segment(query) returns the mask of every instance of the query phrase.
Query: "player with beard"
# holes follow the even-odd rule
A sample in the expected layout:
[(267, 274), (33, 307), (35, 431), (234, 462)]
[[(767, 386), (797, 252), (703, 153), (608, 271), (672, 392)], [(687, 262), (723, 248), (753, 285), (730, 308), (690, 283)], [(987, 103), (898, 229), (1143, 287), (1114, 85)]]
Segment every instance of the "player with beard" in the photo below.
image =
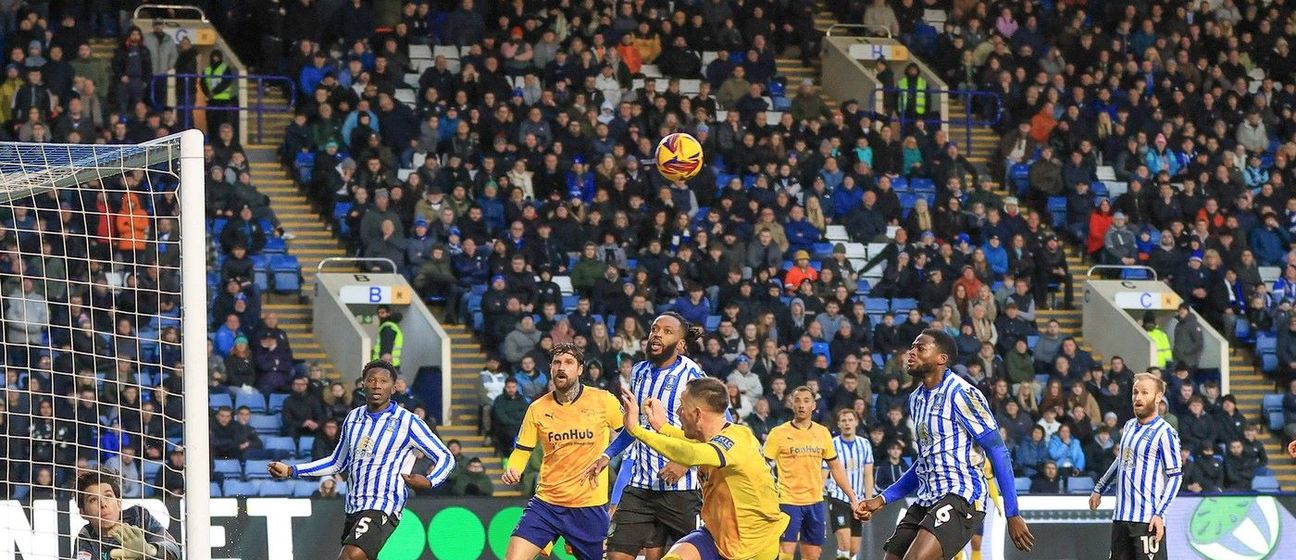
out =
[[(658, 451), (631, 436), (626, 428), (606, 450), (584, 470), (587, 479), (600, 478), (611, 458), (629, 449), (625, 460), (630, 462), (630, 479), (623, 491), (613, 516), (607, 546), (608, 560), (633, 560), (641, 553), (649, 560), (660, 559), (663, 547), (695, 530), (701, 505), (700, 482), (696, 470), (671, 461)], [(639, 403), (656, 399), (664, 405), (667, 423), (677, 427), (681, 426), (677, 408), (690, 381), (707, 377), (701, 367), (686, 355), (695, 350), (704, 331), (675, 312), (667, 312), (658, 316), (651, 325), (648, 338), (644, 345), (647, 360), (638, 363), (632, 368), (630, 390)], [(648, 427), (646, 419), (640, 418), (639, 426)]]
[(560, 537), (564, 537), (574, 556), (581, 560), (601, 560), (604, 555), (604, 540), (608, 532), (609, 520), (607, 509), (609, 491), (607, 476), (598, 476), (592, 485), (584, 479), (584, 470), (611, 441), (611, 433), (622, 428), (622, 414), (619, 399), (606, 391), (582, 385), (580, 379), (584, 369), (583, 351), (573, 343), (558, 344), (552, 349), (551, 376), (554, 390), (532, 402), (528, 407), (513, 451), (501, 479), (507, 485), (517, 484), (520, 479), (520, 468), (526, 464), (538, 443), (544, 449), (535, 497), (531, 498), (508, 544), (505, 560), (532, 560)]
[(960, 552), (970, 540), (976, 525), (984, 516), (984, 501), (991, 493), (972, 455), (974, 446), (979, 445), (992, 465), (995, 479), (1003, 493), (1004, 508), (1011, 539), (1019, 550), (1030, 551), (1034, 538), (1019, 512), (1010, 458), (998, 430), (998, 425), (985, 397), (978, 389), (951, 371), (949, 365), (957, 362), (957, 345), (951, 336), (939, 329), (925, 329), (913, 342), (904, 356), (909, 374), (922, 382), (909, 398), (909, 407), (916, 429), (917, 460), (900, 478), (879, 496), (861, 502), (855, 515), (867, 521), (875, 511), (916, 491), (917, 497), (884, 546), (886, 560), (948, 560)]
[(1090, 510), (1097, 510), (1104, 491), (1110, 487), (1114, 476), (1117, 498), (1113, 519), (1110, 560), (1164, 560), (1168, 558), (1167, 548), (1163, 545), (1166, 532), (1164, 516), (1182, 483), (1182, 469), (1179, 438), (1176, 430), (1158, 415), (1158, 405), (1164, 397), (1166, 383), (1155, 373), (1141, 373), (1135, 376), (1131, 394), (1135, 416), (1122, 428), (1119, 455), (1095, 486), (1089, 500)]

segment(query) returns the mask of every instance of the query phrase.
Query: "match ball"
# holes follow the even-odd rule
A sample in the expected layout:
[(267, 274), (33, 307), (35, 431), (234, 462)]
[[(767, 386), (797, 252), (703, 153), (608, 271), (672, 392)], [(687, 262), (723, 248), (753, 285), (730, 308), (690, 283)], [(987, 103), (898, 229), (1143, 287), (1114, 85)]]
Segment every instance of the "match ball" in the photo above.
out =
[(662, 138), (657, 147), (656, 152), (657, 169), (662, 176), (672, 182), (686, 180), (695, 176), (699, 173), (703, 165), (703, 152), (701, 144), (696, 138), (686, 133), (673, 133)]

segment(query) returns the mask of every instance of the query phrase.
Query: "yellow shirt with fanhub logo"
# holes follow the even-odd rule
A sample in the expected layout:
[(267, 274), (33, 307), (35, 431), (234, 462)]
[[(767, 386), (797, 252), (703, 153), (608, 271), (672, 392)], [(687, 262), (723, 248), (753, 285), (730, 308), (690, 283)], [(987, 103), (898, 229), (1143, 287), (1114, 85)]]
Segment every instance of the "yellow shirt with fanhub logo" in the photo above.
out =
[(537, 485), (536, 497), (548, 504), (563, 507), (588, 507), (605, 505), (609, 499), (608, 477), (599, 476), (597, 485), (591, 485), (583, 477), (585, 468), (601, 456), (611, 440), (610, 432), (622, 428), (622, 416), (619, 401), (607, 391), (582, 385), (576, 398), (569, 403), (559, 403), (552, 391), (533, 402), (528, 408), (518, 435), (515, 451), (510, 455), (509, 465), (524, 465), (537, 444), (543, 447), (543, 455)]
[(835, 460), (837, 456), (829, 430), (821, 424), (812, 422), (805, 428), (798, 428), (790, 421), (769, 430), (763, 452), (765, 458), (774, 462), (777, 472), (779, 503), (796, 506), (814, 505), (823, 501), (824, 475), (823, 465), (825, 461)]

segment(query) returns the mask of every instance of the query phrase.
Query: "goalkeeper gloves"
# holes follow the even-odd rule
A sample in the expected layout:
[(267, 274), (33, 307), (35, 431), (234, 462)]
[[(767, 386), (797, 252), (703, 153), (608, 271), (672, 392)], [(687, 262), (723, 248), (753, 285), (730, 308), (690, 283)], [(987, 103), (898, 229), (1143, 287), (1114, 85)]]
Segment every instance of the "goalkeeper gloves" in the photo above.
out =
[(142, 528), (124, 524), (119, 524), (107, 535), (117, 540), (122, 545), (118, 549), (110, 551), (110, 557), (116, 560), (140, 560), (155, 557), (157, 552), (156, 546), (147, 542), (145, 533)]

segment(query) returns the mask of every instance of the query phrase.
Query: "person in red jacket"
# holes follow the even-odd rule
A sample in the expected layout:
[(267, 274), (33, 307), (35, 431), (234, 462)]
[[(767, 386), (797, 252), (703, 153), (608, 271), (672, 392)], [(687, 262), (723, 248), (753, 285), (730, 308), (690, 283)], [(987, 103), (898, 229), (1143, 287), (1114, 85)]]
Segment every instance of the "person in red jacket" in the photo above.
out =
[(798, 250), (794, 255), (794, 264), (785, 275), (784, 284), (789, 293), (795, 293), (803, 281), (815, 282), (818, 278), (818, 272), (810, 266), (810, 257), (808, 252), (804, 250)]

